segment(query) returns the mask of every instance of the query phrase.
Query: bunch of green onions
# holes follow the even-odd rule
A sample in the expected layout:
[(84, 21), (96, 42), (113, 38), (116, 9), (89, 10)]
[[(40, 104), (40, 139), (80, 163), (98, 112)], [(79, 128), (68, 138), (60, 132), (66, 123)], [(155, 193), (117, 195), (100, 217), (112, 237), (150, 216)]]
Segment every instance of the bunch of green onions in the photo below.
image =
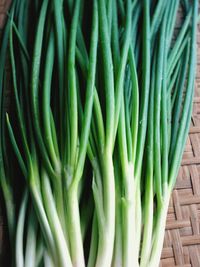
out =
[[(12, 258), (11, 266), (26, 267), (158, 267), (162, 249), (169, 198), (176, 180), (190, 124), (194, 89), (196, 58), (196, 32), (198, 17), (198, 1), (138, 0), (13, 0), (0, 45), (0, 183), (4, 199)], [(182, 8), (183, 17), (180, 28), (174, 37), (177, 13)], [(11, 91), (7, 108), (7, 90), (8, 86)], [(10, 64), (10, 83), (7, 68)]]

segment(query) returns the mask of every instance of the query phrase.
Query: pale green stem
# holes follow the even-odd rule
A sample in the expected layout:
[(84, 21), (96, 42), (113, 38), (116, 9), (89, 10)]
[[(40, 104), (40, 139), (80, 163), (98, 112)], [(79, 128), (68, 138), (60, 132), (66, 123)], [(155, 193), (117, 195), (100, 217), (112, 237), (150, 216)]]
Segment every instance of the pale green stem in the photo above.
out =
[(68, 193), (67, 209), (68, 223), (68, 232), (70, 244), (70, 248), (72, 260), (73, 267), (84, 267), (85, 265), (84, 253), (83, 248), (83, 243), (81, 231), (80, 218), (79, 206), (78, 199), (78, 185), (77, 183), (73, 183), (71, 187), (69, 188)]
[(17, 225), (16, 234), (16, 242), (15, 253), (16, 267), (24, 267), (24, 263), (23, 242), (24, 231), (25, 219), (27, 204), (28, 195), (27, 194), (27, 190), (24, 195), (20, 209), (20, 211)]
[(72, 267), (71, 259), (69, 253), (68, 247), (66, 242), (64, 233), (58, 216), (55, 204), (53, 197), (49, 180), (46, 173), (43, 171), (42, 179), (43, 185), (42, 187), (44, 196), (43, 195), (44, 203), (44, 204), (51, 229), (53, 236), (55, 244), (56, 250), (55, 261), (59, 263), (59, 267)]
[(135, 267), (139, 267), (138, 258), (138, 250), (136, 246), (137, 246), (136, 239), (135, 222), (136, 207), (135, 202), (136, 204), (135, 194), (135, 190), (134, 171), (133, 166), (130, 162), (128, 165), (128, 169), (126, 173), (125, 184), (125, 195), (123, 203), (123, 257), (123, 267), (129, 267), (133, 266)]
[(113, 253), (114, 244), (115, 228), (115, 182), (112, 157), (111, 149), (106, 149), (102, 155), (102, 168), (103, 184), (104, 198), (105, 220), (105, 227), (102, 228), (104, 229), (100, 229), (99, 236), (99, 243), (97, 256), (97, 260), (95, 266), (96, 267), (110, 267), (111, 265)]
[(158, 267), (160, 262), (161, 253), (162, 251), (164, 238), (165, 234), (165, 230), (166, 220), (169, 202), (171, 192), (168, 188), (168, 191), (166, 191), (166, 195), (163, 199), (163, 201), (157, 216), (155, 229), (154, 232), (152, 249), (150, 259), (146, 266), (147, 267)]
[(141, 236), (142, 228), (142, 211), (141, 196), (141, 192), (140, 188), (139, 181), (138, 182), (136, 178), (135, 183), (136, 181), (135, 186), (135, 235), (136, 233), (135, 240), (135, 254), (137, 259), (139, 259), (140, 247)]
[(95, 264), (97, 253), (98, 237), (98, 232), (97, 221), (96, 214), (94, 214), (92, 228), (91, 240), (90, 245), (90, 249), (88, 262), (87, 267), (93, 267)]
[(24, 266), (27, 267), (35, 267), (36, 265), (36, 245), (37, 239), (36, 241), (37, 234), (36, 221), (32, 210), (30, 215), (29, 216), (28, 226), (27, 235), (26, 249), (25, 254), (25, 262)]
[[(113, 255), (112, 263), (112, 267), (119, 267), (123, 266), (123, 257), (122, 232), (122, 199), (120, 189), (119, 190), (120, 184), (118, 187), (116, 184), (116, 211), (115, 230), (115, 241)], [(120, 179), (121, 177), (117, 178), (115, 179)], [(116, 183), (117, 185), (117, 182)]]
[(154, 203), (153, 198), (154, 200), (153, 193), (153, 179), (152, 174), (148, 175), (147, 176), (147, 181), (145, 187), (146, 187), (145, 191), (145, 195), (144, 214), (144, 223), (143, 238), (142, 245), (140, 262), (140, 266), (143, 267), (148, 266), (149, 258), (151, 250), (152, 242), (153, 219), (153, 209)]
[(50, 257), (46, 251), (44, 254), (44, 267), (56, 267), (53, 263)]

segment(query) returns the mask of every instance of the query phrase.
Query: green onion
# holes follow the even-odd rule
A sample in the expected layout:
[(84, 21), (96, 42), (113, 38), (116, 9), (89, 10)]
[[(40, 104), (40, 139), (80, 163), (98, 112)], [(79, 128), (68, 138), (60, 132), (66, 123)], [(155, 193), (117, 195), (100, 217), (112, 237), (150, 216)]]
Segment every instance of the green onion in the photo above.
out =
[[(198, 1), (183, 1), (117, 0), (103, 0), (85, 1), (77, 0), (29, 1), (13, 0), (2, 36), (0, 48), (0, 186), (4, 198), (12, 259), (8, 264), (19, 267), (141, 267), (158, 267), (160, 262), (169, 199), (175, 183), (182, 157), (191, 119), (196, 63), (196, 37), (198, 18)], [(184, 8), (184, 17), (178, 32), (174, 37), (174, 32), (178, 10), (181, 4)], [(11, 89), (10, 100), (12, 104), (5, 108), (6, 102), (7, 86)], [(11, 82), (7, 82), (7, 57), (10, 66)]]

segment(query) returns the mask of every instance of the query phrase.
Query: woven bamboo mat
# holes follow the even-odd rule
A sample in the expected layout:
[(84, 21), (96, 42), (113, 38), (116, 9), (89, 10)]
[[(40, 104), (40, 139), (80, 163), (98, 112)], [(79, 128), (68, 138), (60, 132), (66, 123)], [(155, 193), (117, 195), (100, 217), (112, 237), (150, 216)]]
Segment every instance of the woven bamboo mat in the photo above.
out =
[(175, 188), (172, 195), (169, 206), (167, 219), (165, 236), (160, 267), (200, 267), (200, 26), (198, 26), (198, 44), (197, 71), (195, 89), (195, 94), (192, 119), (191, 122), (190, 132), (187, 141)]
[[(200, 267), (200, 25), (198, 28), (198, 62), (196, 82), (194, 103), (193, 114), (191, 122), (190, 133), (188, 137), (186, 146), (176, 185), (171, 198), (168, 211), (165, 236), (160, 267)], [(3, 26), (5, 17), (5, 11), (12, 0), (0, 0), (0, 30)], [(0, 212), (0, 240), (3, 240), (3, 229), (4, 227), (2, 217)], [(3, 242), (0, 242), (0, 257), (1, 254)]]
[(12, 0), (0, 0), (0, 29), (3, 27), (5, 19), (5, 13), (9, 6)]

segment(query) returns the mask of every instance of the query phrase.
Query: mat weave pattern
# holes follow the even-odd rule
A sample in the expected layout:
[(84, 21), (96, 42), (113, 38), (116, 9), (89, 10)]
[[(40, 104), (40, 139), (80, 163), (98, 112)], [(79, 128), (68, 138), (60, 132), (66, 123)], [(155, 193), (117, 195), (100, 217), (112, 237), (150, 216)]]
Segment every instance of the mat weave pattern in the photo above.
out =
[(192, 119), (191, 122), (190, 132), (187, 141), (183, 157), (176, 184), (172, 194), (169, 206), (167, 219), (165, 236), (160, 267), (200, 267), (200, 26), (198, 26), (198, 47), (197, 68), (197, 72), (195, 88), (195, 94)]
[(9, 7), (12, 0), (0, 0), (0, 29), (2, 29), (5, 21), (5, 16), (6, 18), (5, 14), (8, 8)]
[[(200, 25), (198, 31), (198, 62), (196, 82), (194, 104), (193, 113), (190, 130), (182, 162), (178, 176), (176, 185), (173, 191), (169, 206), (166, 226), (166, 230), (162, 254), (162, 258), (160, 263), (160, 267), (200, 267)], [(11, 0), (0, 0), (0, 29), (2, 29), (5, 21), (5, 12), (10, 4)], [(1, 213), (0, 216), (0, 240), (2, 241), (3, 237), (3, 231), (4, 227)], [(0, 242), (0, 257), (1, 259), (2, 246), (4, 242)]]

